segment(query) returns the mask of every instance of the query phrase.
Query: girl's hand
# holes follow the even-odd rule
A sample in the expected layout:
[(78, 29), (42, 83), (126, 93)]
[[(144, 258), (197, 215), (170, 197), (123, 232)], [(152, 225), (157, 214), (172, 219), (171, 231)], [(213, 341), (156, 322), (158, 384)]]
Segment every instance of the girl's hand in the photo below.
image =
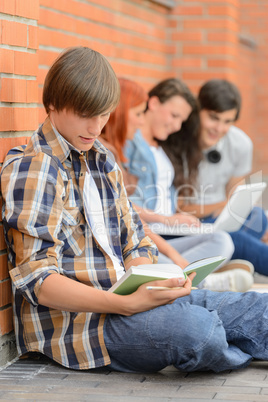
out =
[(171, 216), (165, 216), (164, 218), (165, 222), (163, 222), (167, 225), (180, 225), (185, 224), (188, 226), (200, 226), (200, 220), (196, 217), (192, 215), (178, 213)]
[(187, 260), (174, 249), (173, 251), (174, 252), (170, 254), (169, 257), (173, 262), (173, 263), (177, 265), (183, 269), (187, 266), (189, 265), (189, 261)]

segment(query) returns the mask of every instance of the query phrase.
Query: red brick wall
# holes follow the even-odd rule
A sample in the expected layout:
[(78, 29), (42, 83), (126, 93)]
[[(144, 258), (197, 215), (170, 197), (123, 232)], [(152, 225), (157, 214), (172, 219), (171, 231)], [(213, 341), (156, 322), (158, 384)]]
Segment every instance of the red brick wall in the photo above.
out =
[[(59, 2), (52, 0), (40, 0), (39, 39), (40, 44), (39, 57), (39, 70), (38, 79), (40, 86), (40, 100), (41, 98), (41, 85), (49, 67), (62, 48), (77, 45), (88, 46), (104, 54), (108, 59), (118, 75), (125, 76), (140, 82), (146, 89), (150, 87), (156, 82), (167, 77), (171, 74), (170, 65), (170, 58), (174, 49), (170, 40), (169, 15), (169, 9), (150, 1), (136, 0), (132, 1), (120, 0), (83, 1), (65, 0)], [(40, 117), (41, 121), (44, 116), (41, 111)]]
[(232, 0), (220, 1), (216, 0), (198, 1), (193, 1), (185, 0), (177, 2), (177, 6), (172, 11), (171, 20), (174, 28), (172, 36), (173, 43), (176, 47), (176, 51), (172, 60), (173, 71), (184, 80), (188, 83), (192, 90), (196, 93), (199, 87), (207, 80), (213, 78), (225, 78), (236, 82), (237, 76), (238, 36), (239, 30), (239, 1)]
[[(37, 21), (39, 13), (39, 0), (29, 0), (26, 2), (14, 0), (2, 0), (0, 3), (0, 12), (3, 16), (0, 22), (1, 39), (0, 58), (0, 162), (1, 165), (8, 150), (12, 147), (26, 142), (30, 132), (36, 128), (38, 124), (38, 87), (37, 83), (38, 63), (37, 49), (38, 47), (38, 30)], [(1, 224), (0, 229), (0, 336), (10, 332), (13, 328), (12, 319), (11, 296), (11, 290), (10, 281), (7, 268), (7, 261), (6, 248), (3, 236), (3, 227)]]
[(268, 5), (267, 0), (258, 0), (254, 1), (240, 0), (241, 5), (240, 12), (240, 42), (238, 64), (239, 77), (238, 81), (243, 99), (243, 105), (240, 123), (241, 128), (248, 132), (254, 143), (254, 166), (255, 170), (262, 170), (264, 174), (268, 175), (268, 167), (267, 163), (268, 157), (268, 138), (267, 134), (268, 120), (268, 78), (267, 74), (268, 68), (268, 50), (267, 46), (268, 40)]
[[(205, 80), (216, 77), (226, 78), (236, 83), (242, 92), (243, 100), (242, 113), (238, 125), (246, 131), (254, 141), (254, 170), (263, 169), (264, 174), (268, 174), (268, 167), (266, 161), (268, 154), (266, 131), (268, 124), (268, 53), (267, 47), (268, 35), (268, 5), (266, 0), (174, 0), (174, 9), (165, 7), (161, 2), (146, 0), (95, 0), (86, 2), (81, 0), (0, 0), (0, 11), (2, 18), (0, 22), (0, 146), (0, 165), (9, 147), (26, 142), (27, 138), (43, 119), (45, 114), (41, 103), (42, 86), (47, 70), (60, 51), (69, 46), (82, 45), (91, 47), (101, 52), (108, 58), (118, 75), (126, 76), (139, 82), (147, 89), (160, 80), (170, 76), (177, 76), (185, 80), (195, 93)], [(10, 286), (7, 269), (5, 245), (0, 225), (0, 336), (12, 330)]]

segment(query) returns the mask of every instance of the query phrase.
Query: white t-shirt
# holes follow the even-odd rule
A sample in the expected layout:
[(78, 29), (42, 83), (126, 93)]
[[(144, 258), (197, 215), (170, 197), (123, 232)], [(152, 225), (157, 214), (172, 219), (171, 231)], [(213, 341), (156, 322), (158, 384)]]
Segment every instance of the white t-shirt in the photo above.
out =
[(157, 147), (151, 146), (150, 148), (153, 153), (157, 167), (157, 200), (155, 210), (156, 214), (169, 215), (173, 214), (172, 208), (171, 195), (170, 189), (172, 185), (174, 177), (174, 169), (172, 164), (170, 160), (164, 151), (161, 146)]
[[(226, 186), (231, 178), (236, 177), (244, 176), (250, 173), (252, 168), (252, 159), (253, 147), (251, 139), (240, 129), (232, 125), (230, 129), (227, 133), (218, 143), (216, 147), (208, 148), (204, 153), (204, 158), (199, 165), (198, 184), (196, 196), (192, 201), (194, 203), (213, 204), (226, 200)], [(217, 163), (212, 163), (207, 160), (206, 155), (211, 149), (217, 149), (221, 155), (221, 160)]]
[(94, 236), (97, 241), (103, 249), (109, 256), (112, 261), (116, 273), (117, 281), (121, 278), (125, 272), (123, 267), (117, 257), (113, 252), (110, 245), (106, 228), (103, 214), (103, 210), (101, 201), (98, 189), (87, 164), (87, 170), (85, 178), (83, 191), (84, 203), (86, 218)]

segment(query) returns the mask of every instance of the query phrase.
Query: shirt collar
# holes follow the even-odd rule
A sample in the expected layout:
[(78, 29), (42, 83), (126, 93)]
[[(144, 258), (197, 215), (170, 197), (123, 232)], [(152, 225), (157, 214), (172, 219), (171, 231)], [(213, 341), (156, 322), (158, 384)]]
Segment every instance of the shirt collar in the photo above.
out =
[[(42, 130), (48, 144), (51, 148), (53, 153), (57, 155), (61, 162), (63, 162), (68, 159), (72, 151), (78, 153), (79, 155), (86, 154), (83, 152), (78, 150), (64, 138), (52, 124), (48, 116), (42, 126)], [(108, 151), (98, 139), (96, 139), (91, 150), (101, 154), (108, 155)]]

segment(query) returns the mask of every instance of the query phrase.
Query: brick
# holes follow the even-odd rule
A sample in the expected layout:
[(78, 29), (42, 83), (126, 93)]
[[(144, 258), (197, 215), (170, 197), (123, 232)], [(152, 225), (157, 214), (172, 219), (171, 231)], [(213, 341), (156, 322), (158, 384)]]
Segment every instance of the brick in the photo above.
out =
[(178, 27), (178, 21), (174, 20), (169, 20), (168, 25), (169, 28), (173, 28), (174, 29)]
[(0, 311), (0, 335), (4, 335), (7, 334), (13, 330), (13, 318), (12, 307), (9, 307), (5, 309)]
[(238, 64), (236, 60), (228, 59), (211, 59), (207, 60), (207, 65), (209, 68), (211, 67), (227, 69), (231, 68), (234, 69), (238, 68)]
[(43, 108), (39, 108), (38, 113), (38, 119), (40, 125), (45, 119), (47, 115), (45, 109)]
[[(37, 77), (37, 81), (39, 85), (39, 87), (42, 86), (43, 88), (43, 84), (48, 71), (48, 66), (46, 69), (42, 68), (39, 69)], [(41, 101), (42, 97), (42, 95), (40, 99)]]
[(237, 44), (239, 39), (237, 34), (232, 32), (227, 32), (209, 32), (207, 33), (207, 37), (208, 41), (215, 42), (228, 42)]
[(0, 281), (8, 278), (9, 277), (7, 261), (7, 254), (3, 254), (1, 255), (0, 256)]
[(183, 58), (173, 59), (172, 65), (175, 69), (177, 67), (184, 68), (201, 68), (202, 64), (202, 59), (198, 58), (182, 57)]
[[(41, 84), (38, 88), (38, 103), (42, 105), (43, 88), (43, 84), (41, 87)], [(43, 106), (42, 107), (43, 109)]]
[(201, 41), (203, 37), (202, 32), (198, 31), (199, 32), (186, 32), (184, 31), (180, 32), (176, 31), (172, 36), (172, 40), (175, 41), (180, 41), (184, 42), (193, 41)]
[(142, 24), (138, 21), (127, 18), (118, 14), (114, 14), (112, 19), (110, 19), (108, 26), (107, 23), (100, 28), (99, 23), (79, 20), (63, 14), (62, 13), (59, 19), (59, 14), (47, 9), (40, 9), (40, 16), (39, 25), (46, 25), (51, 28), (56, 28), (62, 30), (67, 30), (71, 32), (75, 32), (77, 34), (88, 35), (89, 31), (93, 37), (97, 37), (100, 39), (113, 40), (113, 33), (115, 29), (123, 29), (130, 30), (136, 33), (147, 36), (148, 35), (152, 36), (156, 39), (164, 39), (166, 34), (162, 27), (158, 27), (151, 24)]
[(184, 29), (202, 29), (206, 30), (211, 29), (218, 29), (216, 30), (226, 29), (231, 31), (238, 32), (239, 31), (239, 27), (238, 23), (232, 20), (225, 18), (227, 19), (197, 19), (187, 20), (183, 21), (183, 25)]
[(0, 282), (0, 307), (2, 307), (6, 306), (12, 302), (11, 291), (11, 283), (10, 279), (9, 279), (2, 282)]
[[(66, 36), (65, 34), (60, 32), (48, 31), (40, 26), (39, 31), (39, 42), (49, 47), (51, 43), (58, 48), (63, 48), (71, 46), (82, 45), (88, 46), (98, 51), (108, 57), (114, 57), (114, 50), (120, 42), (120, 49), (126, 47), (134, 47), (150, 50), (154, 50), (163, 53), (169, 53), (169, 46), (164, 42), (156, 40), (152, 37), (143, 37), (131, 35), (126, 31), (123, 36), (121, 31), (110, 30), (107, 36), (98, 36), (97, 33), (95, 38), (91, 37), (89, 40), (78, 39), (75, 35), (71, 35)], [(43, 50), (39, 50), (40, 58), (42, 57)], [(105, 44), (105, 38), (110, 41)], [(43, 64), (41, 59), (40, 64)]]
[(131, 60), (145, 64), (150, 63), (161, 66), (165, 66), (167, 62), (166, 57), (162, 55), (158, 55), (158, 53), (155, 53), (151, 52), (150, 54), (147, 52), (139, 51), (134, 51), (127, 48), (123, 48), (121, 49), (116, 49), (115, 55), (118, 59)]
[(38, 37), (39, 30), (38, 26), (34, 26), (28, 25), (28, 48), (33, 49), (38, 49), (39, 41), (39, 35)]
[(15, 0), (1, 0), (0, 5), (0, 12), (6, 14), (14, 15), (15, 13)]
[(1, 43), (4, 44), (16, 46), (26, 47), (27, 45), (27, 25), (22, 23), (19, 23), (14, 21), (2, 20), (1, 23), (2, 27)]
[(14, 72), (15, 74), (24, 75), (36, 76), (38, 72), (38, 58), (36, 53), (32, 53), (16, 51), (14, 54)]
[[(20, 145), (27, 144), (29, 137), (15, 137), (11, 138), (0, 138), (0, 161), (3, 162), (6, 155), (9, 150), (14, 147)], [(3, 241), (3, 229), (0, 225), (0, 250), (2, 250), (6, 248), (6, 246), (4, 242)], [(2, 244), (1, 242), (2, 239)]]
[(10, 73), (10, 74), (14, 73), (14, 51), (7, 49), (0, 49), (0, 71), (3, 73)]
[(227, 16), (236, 19), (239, 17), (239, 8), (235, 8), (231, 6), (219, 6), (213, 7), (215, 6), (210, 6), (208, 9), (208, 15), (217, 16), (222, 16), (220, 17)]
[(216, 55), (214, 54), (224, 55), (228, 54), (233, 56), (237, 54), (237, 49), (232, 46), (227, 46), (221, 45), (223, 46), (214, 45), (216, 46), (210, 45), (187, 45), (183, 46), (183, 54), (187, 55), (191, 54), (194, 55), (198, 54), (203, 55)]
[(0, 108), (0, 131), (10, 131), (13, 123), (13, 109), (11, 108), (7, 108), (4, 107)]
[(16, 15), (27, 18), (31, 19), (38, 20), (39, 16), (39, 0), (30, 0), (24, 1), (20, 0), (16, 0)]
[(4, 78), (2, 78), (1, 81), (0, 94), (0, 98), (2, 102), (26, 102), (26, 80), (22, 79)]
[(111, 64), (115, 71), (118, 76), (123, 75), (130, 76), (130, 75), (138, 77), (145, 77), (150, 76), (154, 81), (155, 83), (155, 80), (163, 80), (167, 73), (166, 71), (158, 70), (157, 69), (153, 70), (149, 67), (133, 65), (116, 61), (115, 62), (111, 62)]
[(14, 128), (13, 126), (14, 131), (21, 131), (36, 130), (38, 127), (38, 112), (36, 107), (32, 108), (14, 108)]
[(29, 103), (37, 103), (38, 101), (38, 84), (36, 80), (27, 80), (26, 83), (26, 102)]
[(202, 6), (178, 6), (173, 9), (172, 10), (172, 15), (178, 15), (189, 16), (196, 15), (200, 16), (204, 14), (204, 11)]
[[(223, 0), (196, 0), (193, 2), (197, 3), (201, 2), (203, 4), (205, 3), (206, 5), (218, 3), (223, 3)], [(238, 7), (240, 6), (240, 0), (224, 0), (224, 3), (232, 5)], [(194, 1), (192, 0), (184, 0), (184, 3), (191, 3)], [(244, 5), (243, 6), (244, 8)]]
[(200, 80), (205, 81), (216, 78), (223, 78), (228, 79), (227, 75), (229, 75), (225, 72), (213, 72), (211, 71), (207, 72), (208, 71), (203, 72), (202, 71), (192, 72), (188, 71), (183, 73), (183, 79), (187, 81), (188, 80)]

